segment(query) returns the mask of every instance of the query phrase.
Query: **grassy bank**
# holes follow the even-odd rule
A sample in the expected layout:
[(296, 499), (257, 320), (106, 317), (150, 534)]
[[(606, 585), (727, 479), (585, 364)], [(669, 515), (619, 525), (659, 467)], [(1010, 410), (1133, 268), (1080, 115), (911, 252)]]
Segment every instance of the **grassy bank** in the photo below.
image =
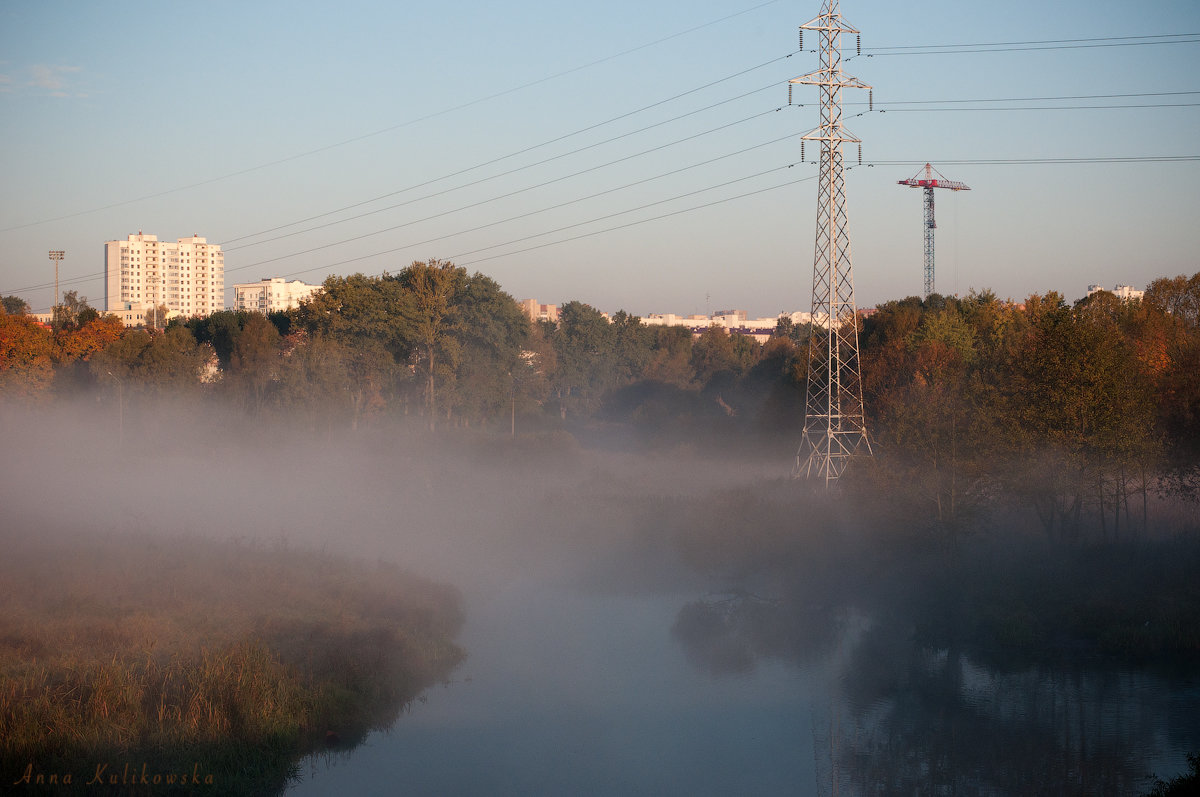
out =
[(450, 642), (462, 621), (457, 594), (388, 566), (359, 564), (311, 552), (194, 540), (111, 535), (92, 537), (4, 533), (0, 571), (0, 777), (6, 787), (37, 792), (39, 785), (127, 794), (191, 793), (260, 794), (280, 790), (306, 751), (356, 744), (372, 729), (386, 727), (421, 689), (445, 676), (463, 654)]

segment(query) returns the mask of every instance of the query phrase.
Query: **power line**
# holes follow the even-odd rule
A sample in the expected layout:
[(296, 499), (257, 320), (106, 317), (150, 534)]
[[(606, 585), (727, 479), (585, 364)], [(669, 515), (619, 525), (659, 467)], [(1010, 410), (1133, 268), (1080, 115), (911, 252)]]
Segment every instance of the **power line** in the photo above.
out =
[(1200, 103), (1128, 103), (1124, 104), (1094, 105), (1062, 105), (1058, 106), (1044, 105), (1018, 106), (930, 108), (910, 108), (878, 109), (882, 113), (929, 112), (958, 112), (995, 111), (1076, 110), (1154, 109), (1163, 108), (1198, 107)]
[[(1075, 95), (1016, 97), (1001, 97), (960, 99), (948, 99), (917, 101), (887, 101), (875, 102), (874, 105), (890, 106), (895, 105), (928, 105), (982, 102), (1020, 102), (1104, 99), (1197, 95), (1200, 91), (1189, 90), (1187, 91), (1153, 92), (1141, 92), (1109, 94)], [(846, 103), (846, 105), (869, 105), (864, 102)]]
[[(318, 246), (224, 270), (226, 274), (252, 268), (318, 251), (449, 215), (562, 181), (655, 152), (777, 112), (782, 109), (777, 107), (720, 126), (563, 176), (520, 189), (418, 219), (331, 243)], [(566, 206), (713, 163), (792, 138), (800, 134), (791, 134), (747, 147), (688, 166), (666, 172), (625, 185), (507, 219), (509, 221)], [(63, 285), (102, 279), (106, 272), (94, 272), (91, 274), (64, 280)], [(41, 289), (46, 285), (36, 285), (15, 289), (11, 292)], [(470, 232), (500, 223), (496, 222), (443, 237)]]
[(464, 207), (436, 214), (423, 219), (408, 222), (323, 245), (312, 247), (289, 254), (275, 257), (231, 269), (226, 269), (226, 273), (251, 268), (356, 241), (470, 208), (509, 197), (621, 163), (717, 132), (778, 112), (782, 108), (774, 108), (710, 129), (601, 164), (594, 166), (532, 186), (468, 205)]
[[(333, 226), (391, 210), (474, 186), (561, 159), (632, 136), (729, 103), (742, 99), (771, 88), (777, 88), (779, 83), (773, 83), (755, 90), (664, 120), (563, 153), (538, 161), (432, 193), (352, 216), (299, 230), (233, 247), (229, 247), (224, 251), (231, 252), (279, 240), (308, 232)], [(569, 175), (534, 186), (533, 188), (540, 187), (615, 163), (621, 162), (618, 160)], [(424, 186), (446, 178), (437, 178), (420, 184)], [(761, 113), (740, 121), (747, 121), (777, 109)], [(392, 196), (412, 189), (403, 189), (385, 196)], [(459, 209), (465, 209), (484, 203), (480, 202)], [(494, 199), (505, 198), (513, 194), (506, 194)], [(277, 228), (282, 229), (294, 225), (294, 223)], [(329, 215), (340, 211), (332, 211), (321, 216)], [(369, 200), (356, 205), (366, 204), (374, 200)], [(454, 174), (462, 174), (464, 170)]]
[(915, 45), (863, 48), (863, 55), (847, 57), (847, 61), (860, 57), (955, 54), (990, 52), (1007, 52), (1096, 48), (1200, 43), (1200, 33), (1183, 33), (1121, 37), (1099, 37), (1079, 39), (1046, 40), (936, 45)]
[(310, 150), (215, 177), (135, 198), (58, 216), (1, 228), (0, 233), (72, 218), (189, 190), (304, 158), (384, 134), (530, 88), (631, 54), (715, 25), (779, 2), (779, 0), (768, 0), (748, 8), (658, 39), (531, 81), (384, 128)]
[[(1066, 165), (1144, 163), (1175, 163), (1200, 162), (1200, 155), (1164, 155), (1162, 156), (1117, 156), (1042, 158), (1018, 158), (964, 159), (934, 158), (939, 164), (958, 165)], [(862, 165), (869, 166), (908, 166), (926, 163), (928, 159), (888, 160), (873, 160)]]
[(725, 203), (769, 192), (800, 183), (815, 180), (817, 176), (809, 176), (753, 191), (656, 216), (627, 223), (604, 229), (581, 234), (569, 238), (537, 245), (514, 251), (463, 262), (459, 264), (465, 266), (557, 245), (636, 226), (643, 224), (692, 212)]
[[(574, 236), (557, 241), (542, 244), (515, 251), (457, 263), (464, 266), (534, 250), (631, 227), (760, 194), (798, 183), (815, 180), (815, 175), (722, 199), (656, 216)], [(648, 207), (676, 200), (770, 173), (790, 168), (796, 164), (790, 164), (753, 175), (673, 197), (619, 213), (610, 214), (558, 229), (473, 251), (478, 252), (519, 242), (592, 223)], [(418, 243), (355, 257), (282, 275), (289, 277), (394, 253), (420, 245)], [(450, 259), (473, 253), (468, 252), (453, 256)]]
[(995, 48), (967, 48), (963, 49), (881, 53), (869, 53), (864, 56), (868, 58), (890, 56), (931, 55), (989, 53), (1039, 51), (1102, 48), (1136, 46), (1175, 44), (1187, 44), (1200, 43), (1200, 38), (1173, 41), (1139, 42), (1084, 45), (1061, 45)]
[[(1200, 162), (1200, 154), (1193, 155), (1060, 157), (1032, 158), (991, 158), (957, 159), (942, 157), (933, 158), (940, 164), (982, 166), (997, 165), (1005, 166), (1020, 165), (1084, 165), (1107, 164), (1170, 163), (1187, 163)], [(394, 249), (335, 262), (283, 275), (293, 276), (388, 254), (423, 244), (419, 242)], [(889, 166), (918, 166), (930, 159), (924, 155), (920, 158), (881, 160), (874, 160), (864, 163), (862, 167)], [(104, 274), (100, 273), (62, 280), (61, 285), (75, 284), (103, 278)], [(5, 290), (4, 294), (13, 294), (52, 287), (53, 283), (40, 284)], [(465, 265), (482, 261), (477, 260), (461, 264)], [(759, 192), (753, 192), (742, 196), (749, 196)], [(261, 264), (257, 263), (239, 269)]]
[(1173, 33), (1169, 34), (1155, 34), (1128, 36), (1116, 36), (1064, 39), (996, 42), (982, 42), (947, 44), (882, 46), (862, 48), (866, 51), (923, 49), (998, 46), (1012, 46), (1079, 43), (1102, 42), (1136, 40), (1186, 38), (1200, 35), (1200, 33)]
[[(675, 216), (720, 204), (760, 194), (798, 183), (816, 179), (811, 176), (668, 213), (509, 252), (458, 262), (458, 258), (582, 226), (676, 200), (783, 169), (792, 168), (795, 163), (753, 175), (655, 202), (625, 211), (594, 218), (564, 227), (453, 255), (448, 258), (461, 266), (465, 266), (544, 248)], [(1118, 157), (1005, 159), (937, 159), (939, 163), (974, 165), (1068, 164), (1166, 162), (1200, 162), (1200, 155), (1182, 156), (1140, 156)], [(419, 242), (288, 273), (282, 276), (290, 277), (391, 254), (422, 245), (426, 242)], [(925, 162), (914, 160), (873, 161), (862, 166), (874, 166), (912, 165)]]

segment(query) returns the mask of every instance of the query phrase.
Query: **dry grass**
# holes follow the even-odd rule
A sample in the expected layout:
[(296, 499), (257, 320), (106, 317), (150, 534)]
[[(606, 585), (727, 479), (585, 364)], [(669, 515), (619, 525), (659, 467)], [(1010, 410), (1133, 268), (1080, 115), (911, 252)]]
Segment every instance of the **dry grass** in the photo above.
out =
[[(217, 793), (268, 793), (283, 787), (301, 755), (327, 743), (354, 744), (372, 729), (390, 724), (406, 701), (446, 673), (462, 656), (450, 640), (462, 622), (457, 594), (387, 566), (357, 564), (310, 552), (181, 539), (167, 541), (128, 536), (89, 538), (37, 535), (17, 538), (8, 532), (0, 567), (0, 776), (13, 785), (32, 767), (33, 776), (72, 773), (76, 783), (93, 777), (96, 765), (107, 764), (110, 772), (148, 764), (150, 772), (211, 772)], [(142, 786), (124, 784), (113, 791), (138, 794)], [(164, 793), (162, 785), (144, 791)]]

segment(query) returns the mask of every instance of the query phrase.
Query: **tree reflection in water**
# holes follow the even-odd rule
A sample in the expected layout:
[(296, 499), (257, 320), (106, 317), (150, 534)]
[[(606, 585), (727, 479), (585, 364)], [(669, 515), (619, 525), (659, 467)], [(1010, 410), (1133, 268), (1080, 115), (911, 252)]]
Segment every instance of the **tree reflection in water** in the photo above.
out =
[(816, 707), (825, 719), (814, 729), (823, 788), (834, 793), (983, 795), (1034, 794), (1122, 795), (1143, 793), (1151, 789), (1150, 771), (1169, 772), (1182, 767), (1185, 752), (1200, 748), (1200, 680), (1193, 675), (1176, 677), (1091, 661), (1073, 667), (1023, 664), (1008, 667), (991, 656), (986, 666), (963, 650), (929, 648), (915, 643), (911, 624), (892, 619), (872, 622), (835, 608), (735, 593), (687, 604), (679, 610), (672, 632), (696, 667), (717, 676), (749, 672), (759, 659), (775, 659), (801, 668), (824, 662), (831, 666), (828, 707)]

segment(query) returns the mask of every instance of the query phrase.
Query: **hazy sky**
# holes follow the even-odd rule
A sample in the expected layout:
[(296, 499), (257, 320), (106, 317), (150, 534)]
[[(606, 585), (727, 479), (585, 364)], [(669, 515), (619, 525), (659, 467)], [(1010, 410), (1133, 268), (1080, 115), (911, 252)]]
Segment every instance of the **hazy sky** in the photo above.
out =
[[(103, 304), (103, 243), (141, 230), (169, 240), (198, 233), (226, 249), (226, 285), (277, 275), (317, 283), (330, 273), (397, 271), (416, 259), (445, 258), (492, 276), (513, 296), (557, 303), (577, 298), (609, 311), (692, 313), (737, 307), (759, 316), (810, 305), (817, 149), (798, 142), (817, 122), (817, 89), (797, 86), (789, 109), (786, 81), (817, 68), (816, 52), (797, 53), (796, 28), (820, 12), (819, 1), (614, 0), (600, 4), (444, 0), (438, 3), (8, 2), (0, 8), (0, 293), (18, 293), (40, 311), (52, 304), (50, 249), (64, 249), (61, 284)], [(922, 278), (921, 192), (895, 185), (929, 161), (973, 191), (938, 193), (938, 289), (946, 294), (987, 287), (1013, 299), (1054, 289), (1077, 299), (1090, 283), (1144, 285), (1155, 277), (1200, 271), (1200, 161), (1012, 165), (979, 161), (1200, 156), (1200, 5), (1195, 0), (900, 4), (878, 0), (846, 0), (841, 12), (862, 34), (863, 54), (846, 62), (846, 71), (874, 86), (875, 113), (867, 112), (865, 93), (848, 97), (848, 128), (863, 139), (863, 166), (846, 173), (859, 306), (921, 292)]]

